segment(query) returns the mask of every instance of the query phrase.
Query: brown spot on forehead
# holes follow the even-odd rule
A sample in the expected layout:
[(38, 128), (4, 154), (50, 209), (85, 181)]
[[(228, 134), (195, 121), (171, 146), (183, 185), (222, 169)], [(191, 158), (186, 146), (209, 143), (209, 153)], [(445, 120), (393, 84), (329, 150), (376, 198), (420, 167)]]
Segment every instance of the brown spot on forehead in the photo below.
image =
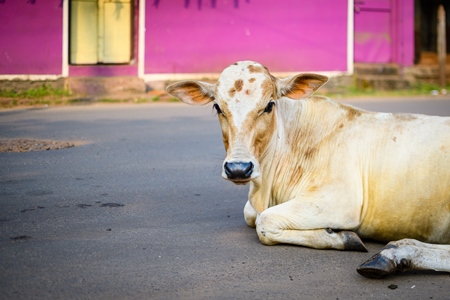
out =
[(236, 92), (236, 90), (234, 87), (232, 88), (228, 91), (228, 93), (231, 99), (232, 98), (233, 98)]
[(244, 84), (242, 79), (237, 79), (239, 80), (236, 80), (234, 84), (234, 87), (238, 93), (239, 92), (242, 90)]
[(243, 80), (241, 79), (237, 79), (239, 80), (236, 80), (233, 87), (228, 91), (228, 95), (232, 98), (235, 96), (236, 92), (238, 92), (242, 91), (244, 84)]
[(250, 73), (262, 73), (264, 72), (264, 68), (262, 66), (254, 65), (249, 65), (248, 68)]
[(250, 78), (249, 81), (249, 83), (254, 83), (252, 82), (256, 81), (256, 78)]
[(272, 80), (268, 78), (266, 79), (265, 79), (261, 85), (262, 91), (262, 95), (264, 96), (269, 95), (272, 97), (276, 96), (275, 95), (276, 89), (275, 91), (275, 86)]

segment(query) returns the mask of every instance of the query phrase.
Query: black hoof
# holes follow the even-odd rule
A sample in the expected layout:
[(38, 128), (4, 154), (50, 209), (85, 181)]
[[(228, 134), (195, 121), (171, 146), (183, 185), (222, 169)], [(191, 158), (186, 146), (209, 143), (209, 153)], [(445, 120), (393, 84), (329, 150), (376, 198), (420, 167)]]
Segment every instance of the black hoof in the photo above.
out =
[(357, 268), (357, 272), (361, 275), (370, 278), (376, 279), (380, 279), (390, 274), (394, 273), (397, 270), (393, 261), (379, 254), (378, 254), (373, 257), (367, 261), (363, 263)]
[(344, 249), (347, 250), (364, 252), (368, 252), (368, 251), (364, 244), (357, 234), (351, 231), (343, 231), (339, 232), (344, 236)]

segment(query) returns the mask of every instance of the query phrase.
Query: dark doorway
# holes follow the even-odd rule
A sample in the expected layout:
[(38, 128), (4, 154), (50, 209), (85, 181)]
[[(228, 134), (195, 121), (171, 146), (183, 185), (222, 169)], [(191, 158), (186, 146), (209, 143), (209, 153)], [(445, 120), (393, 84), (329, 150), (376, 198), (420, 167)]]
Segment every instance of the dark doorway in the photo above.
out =
[[(450, 0), (415, 0), (415, 55), (414, 60), (415, 64), (438, 64), (437, 55), (437, 13), (439, 5), (443, 5), (446, 12), (446, 27), (447, 49), (448, 54), (450, 50), (450, 30), (449, 26), (450, 14)], [(450, 63), (450, 57), (447, 57), (447, 62)]]

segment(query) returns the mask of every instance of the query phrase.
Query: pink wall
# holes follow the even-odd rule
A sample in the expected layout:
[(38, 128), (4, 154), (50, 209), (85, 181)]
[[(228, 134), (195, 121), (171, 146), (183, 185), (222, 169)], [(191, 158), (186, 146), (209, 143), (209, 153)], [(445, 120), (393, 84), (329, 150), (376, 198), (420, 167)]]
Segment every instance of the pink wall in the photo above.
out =
[[(146, 0), (145, 57), (144, 74), (165, 73), (201, 73), (220, 72), (228, 65), (238, 60), (256, 60), (268, 66), (271, 71), (347, 71), (347, 0), (319, 0), (309, 1), (285, 0)], [(63, 0), (0, 0), (0, 20), (3, 28), (0, 32), (0, 74), (39, 74), (60, 75), (62, 71), (62, 60)], [(392, 62), (407, 65), (413, 65), (414, 35), (413, 27), (414, 23), (413, 0), (355, 0), (355, 8), (362, 3), (363, 11), (355, 13), (355, 62), (383, 63)], [(69, 66), (69, 76), (104, 76), (137, 75), (138, 0), (135, 0), (134, 64), (118, 66)]]
[(255, 60), (264, 64), (272, 71), (347, 71), (347, 0), (318, 0), (310, 1), (286, 0), (281, 1), (267, 0), (146, 0), (146, 24), (145, 73), (186, 73), (219, 72), (232, 63), (239, 60)]
[(414, 52), (414, 0), (365, 0), (363, 1), (355, 1), (354, 36), (354, 61), (364, 63), (397, 63), (404, 66), (408, 66), (413, 64)]
[(0, 31), (0, 74), (62, 74), (62, 32), (63, 28), (62, 7), (62, 0), (2, 0), (0, 3), (0, 23), (3, 27)]

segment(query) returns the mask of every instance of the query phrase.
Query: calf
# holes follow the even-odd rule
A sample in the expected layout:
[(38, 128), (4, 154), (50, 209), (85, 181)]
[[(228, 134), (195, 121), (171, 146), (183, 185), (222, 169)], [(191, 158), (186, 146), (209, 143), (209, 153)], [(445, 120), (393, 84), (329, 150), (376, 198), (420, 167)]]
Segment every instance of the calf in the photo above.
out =
[(166, 87), (168, 92), (187, 104), (202, 105), (213, 102), (218, 114), (226, 155), (222, 170), (222, 177), (237, 184), (249, 184), (250, 188), (247, 202), (244, 209), (244, 216), (248, 225), (255, 228), (261, 242), (267, 245), (285, 243), (321, 249), (331, 249), (367, 251), (360, 237), (386, 242), (392, 241), (376, 255), (358, 267), (357, 271), (366, 277), (379, 278), (399, 270), (433, 270), (450, 272), (450, 245), (434, 245), (450, 243), (450, 118), (408, 114), (375, 113), (335, 102), (325, 97), (312, 95), (329, 79), (319, 74), (301, 74), (283, 79), (274, 78), (263, 65), (249, 61), (242, 61), (234, 64), (224, 70), (216, 84), (194, 81), (182, 81)]

